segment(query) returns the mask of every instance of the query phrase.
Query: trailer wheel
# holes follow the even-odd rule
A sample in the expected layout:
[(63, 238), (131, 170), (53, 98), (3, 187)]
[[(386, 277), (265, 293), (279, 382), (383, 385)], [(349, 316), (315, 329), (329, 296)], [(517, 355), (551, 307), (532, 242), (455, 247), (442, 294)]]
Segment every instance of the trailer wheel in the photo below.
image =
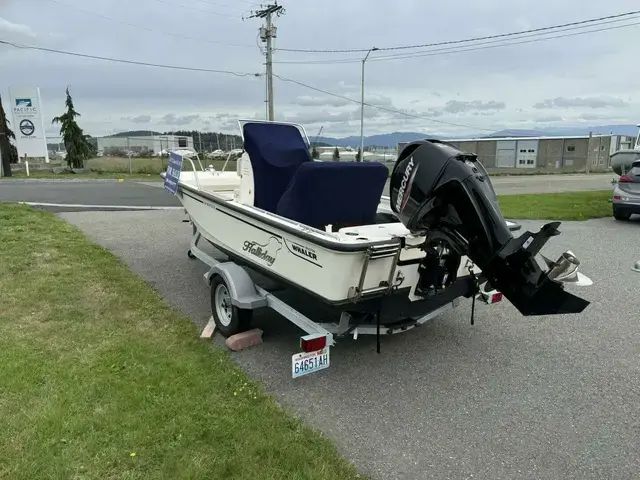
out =
[(196, 257), (191, 250), (188, 250), (187, 254), (189, 259), (195, 259)]
[(231, 303), (231, 298), (228, 287), (224, 279), (219, 275), (215, 275), (211, 281), (211, 305), (212, 313), (217, 330), (225, 337), (227, 337), (248, 330), (252, 317), (252, 310), (238, 308)]

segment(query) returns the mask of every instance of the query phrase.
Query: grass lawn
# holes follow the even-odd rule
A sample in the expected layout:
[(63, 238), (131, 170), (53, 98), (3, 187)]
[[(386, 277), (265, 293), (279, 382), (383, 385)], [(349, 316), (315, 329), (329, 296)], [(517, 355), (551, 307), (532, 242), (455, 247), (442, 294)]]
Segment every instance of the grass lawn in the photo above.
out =
[(612, 190), (604, 190), (600, 191), (589, 191), (546, 194), (501, 195), (498, 202), (505, 218), (520, 219), (580, 220), (608, 217), (612, 215), (612, 207), (608, 200), (612, 198)]
[[(88, 160), (85, 164), (85, 168), (104, 173), (112, 172), (129, 173), (129, 159), (117, 157), (98, 157)], [(131, 158), (131, 169), (132, 173), (136, 173), (157, 175), (166, 170), (168, 158), (157, 157), (155, 158)], [(202, 159), (201, 162), (204, 168), (211, 165), (217, 170), (222, 170), (226, 160), (212, 159)], [(236, 160), (230, 160), (227, 164), (226, 171), (235, 171), (236, 167)], [(191, 163), (186, 160), (183, 164), (183, 170), (188, 171), (192, 170)], [(200, 169), (199, 163), (194, 160), (195, 169)]]
[(109, 252), (91, 243), (78, 230), (51, 214), (24, 206), (0, 204), (0, 401), (0, 477), (14, 480), (55, 478), (76, 479), (358, 479), (355, 469), (340, 456), (330, 442), (285, 413), (234, 365), (227, 352), (199, 339), (191, 322), (166, 305), (152, 288), (133, 274)]

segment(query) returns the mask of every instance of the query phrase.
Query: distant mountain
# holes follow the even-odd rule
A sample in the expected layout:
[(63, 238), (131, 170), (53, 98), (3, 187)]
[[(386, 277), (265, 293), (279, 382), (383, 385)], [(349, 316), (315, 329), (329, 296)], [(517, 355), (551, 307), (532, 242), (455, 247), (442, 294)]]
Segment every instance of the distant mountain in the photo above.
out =
[[(537, 129), (507, 129), (488, 134), (471, 134), (446, 137), (414, 132), (397, 132), (363, 137), (365, 147), (375, 146), (380, 147), (396, 147), (399, 143), (412, 141), (426, 138), (445, 139), (453, 140), (465, 138), (482, 138), (554, 136), (578, 136), (587, 135), (591, 132), (595, 135), (599, 134), (606, 135), (617, 135), (636, 136), (638, 132), (638, 127), (632, 124), (622, 125), (580, 126), (556, 127), (548, 127)], [(342, 138), (319, 137), (317, 142), (333, 146), (358, 148), (360, 141), (360, 136), (350, 136)], [(315, 142), (315, 138), (311, 137), (310, 141)]]
[[(367, 136), (363, 137), (365, 147), (395, 148), (399, 143), (408, 142), (426, 138), (447, 139), (452, 140), (466, 138), (482, 138), (554, 136), (577, 136), (593, 134), (637, 136), (638, 126), (631, 124), (624, 125), (575, 126), (559, 127), (550, 127), (535, 129), (507, 129), (488, 134), (479, 134), (481, 133), (445, 137), (415, 132), (397, 132)], [(199, 135), (197, 131), (180, 131), (163, 133), (145, 130), (119, 132), (111, 136), (119, 137), (175, 134), (192, 136), (197, 146), (201, 140), (204, 147), (208, 149), (219, 144), (222, 149), (241, 145), (241, 139), (238, 135), (218, 134), (210, 132), (203, 132)], [(360, 136), (352, 136), (340, 138), (310, 136), (310, 141), (318, 146), (333, 146), (358, 148), (360, 141)]]
[[(440, 138), (438, 137), (424, 133), (408, 132), (395, 132), (393, 133), (383, 134), (368, 136), (364, 136), (364, 143), (365, 147), (373, 146), (382, 147), (395, 147), (402, 142), (408, 142), (429, 137), (434, 138)], [(318, 137), (317, 141), (334, 146), (345, 147), (350, 146), (355, 149), (360, 145), (360, 136), (351, 136), (342, 138)], [(314, 143), (316, 139), (313, 137), (309, 139)]]

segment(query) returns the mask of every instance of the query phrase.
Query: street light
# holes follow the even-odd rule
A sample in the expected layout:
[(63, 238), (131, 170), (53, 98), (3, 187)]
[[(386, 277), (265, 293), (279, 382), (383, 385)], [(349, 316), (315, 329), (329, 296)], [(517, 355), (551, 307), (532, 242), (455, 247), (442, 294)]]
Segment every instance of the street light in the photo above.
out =
[(369, 49), (366, 55), (362, 61), (361, 84), (361, 114), (360, 125), (361, 129), (360, 136), (360, 155), (359, 161), (363, 161), (364, 151), (364, 138), (363, 134), (364, 122), (364, 83), (365, 67), (365, 63), (369, 56), (371, 52), (379, 50), (374, 46), (373, 48)]

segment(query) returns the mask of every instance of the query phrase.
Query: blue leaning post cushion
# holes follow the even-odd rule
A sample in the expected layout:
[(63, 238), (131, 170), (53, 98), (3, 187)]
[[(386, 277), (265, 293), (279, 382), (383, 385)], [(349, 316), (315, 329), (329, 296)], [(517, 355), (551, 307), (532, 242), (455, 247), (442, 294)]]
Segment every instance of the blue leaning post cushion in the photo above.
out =
[(168, 165), (165, 177), (164, 184), (164, 188), (166, 189), (174, 195), (176, 194), (177, 189), (181, 171), (183, 160), (182, 156), (172, 152), (169, 157)]

